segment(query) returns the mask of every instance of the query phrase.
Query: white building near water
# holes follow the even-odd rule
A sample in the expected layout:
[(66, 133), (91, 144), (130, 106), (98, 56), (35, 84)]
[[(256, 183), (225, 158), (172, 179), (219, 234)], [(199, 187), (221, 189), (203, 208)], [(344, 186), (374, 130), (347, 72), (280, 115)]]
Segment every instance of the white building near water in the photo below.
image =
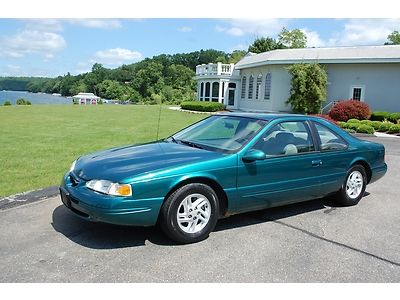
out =
[(78, 93), (78, 94), (72, 97), (73, 98), (73, 102), (74, 104), (87, 105), (97, 105), (101, 98), (97, 96), (92, 93)]
[(290, 95), (291, 77), (286, 68), (293, 64), (318, 62), (326, 68), (328, 76), (327, 98), (321, 109), (327, 112), (334, 102), (341, 100), (353, 99), (366, 102), (374, 111), (381, 110), (393, 112), (400, 112), (400, 44), (387, 46), (368, 46), (323, 48), (285, 49), (271, 51), (258, 54), (249, 53), (235, 65), (218, 63), (214, 64), (200, 65), (196, 67), (197, 97), (199, 101), (213, 101), (223, 103), (230, 109), (250, 111), (261, 111), (288, 112), (291, 108), (285, 103)]

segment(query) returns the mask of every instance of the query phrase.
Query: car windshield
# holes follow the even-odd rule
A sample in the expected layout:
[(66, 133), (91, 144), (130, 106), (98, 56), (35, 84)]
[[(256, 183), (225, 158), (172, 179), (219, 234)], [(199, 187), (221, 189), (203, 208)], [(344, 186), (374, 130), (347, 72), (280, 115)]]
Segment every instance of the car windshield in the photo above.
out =
[(170, 137), (166, 140), (169, 142), (173, 142), (183, 144), (192, 147), (213, 151), (228, 153), (234, 153), (238, 151), (252, 139), (267, 123), (268, 121), (243, 117), (222, 115), (218, 116), (216, 115), (207, 118), (186, 128)]

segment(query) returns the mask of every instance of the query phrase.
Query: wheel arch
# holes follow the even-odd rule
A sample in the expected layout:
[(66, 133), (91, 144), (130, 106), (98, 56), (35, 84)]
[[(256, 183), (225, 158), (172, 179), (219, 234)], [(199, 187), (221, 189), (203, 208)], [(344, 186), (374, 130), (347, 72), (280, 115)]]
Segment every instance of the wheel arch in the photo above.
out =
[(359, 165), (363, 166), (366, 172), (367, 176), (367, 183), (369, 183), (372, 177), (372, 171), (370, 166), (366, 160), (361, 158), (357, 158), (351, 163), (351, 167), (353, 167), (355, 165)]
[(193, 183), (199, 183), (204, 184), (210, 186), (214, 190), (217, 195), (219, 203), (219, 216), (222, 217), (227, 213), (228, 207), (228, 198), (225, 192), (222, 187), (215, 179), (205, 176), (193, 176), (195, 177), (186, 178), (182, 179), (174, 184), (169, 190), (169, 191), (164, 198), (163, 204), (167, 200), (171, 194), (181, 187)]

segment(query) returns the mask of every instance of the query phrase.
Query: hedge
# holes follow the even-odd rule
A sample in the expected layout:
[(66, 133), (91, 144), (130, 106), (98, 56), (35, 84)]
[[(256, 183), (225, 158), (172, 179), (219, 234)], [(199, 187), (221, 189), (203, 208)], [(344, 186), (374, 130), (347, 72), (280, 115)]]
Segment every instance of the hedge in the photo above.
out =
[(382, 122), (378, 129), (378, 131), (383, 132), (387, 132), (390, 128), (393, 124), (394, 125), (393, 123), (389, 122)]
[(388, 133), (400, 133), (400, 124), (393, 124), (395, 125), (391, 125), (389, 128)]
[(373, 127), (368, 125), (361, 124), (357, 127), (356, 131), (359, 133), (373, 134), (374, 133), (374, 129)]
[(388, 119), (390, 114), (389, 112), (381, 111), (374, 111), (376, 112), (372, 112), (371, 115), (370, 120), (375, 121), (384, 121)]
[(213, 112), (220, 111), (225, 109), (225, 107), (222, 103), (214, 102), (191, 101), (190, 101), (186, 101), (181, 103), (181, 108), (187, 110), (197, 111), (208, 112)]
[(369, 119), (371, 115), (370, 107), (365, 103), (357, 100), (341, 100), (333, 106), (329, 112), (329, 116), (335, 120), (340, 121), (347, 121), (350, 119), (356, 119), (360, 120)]

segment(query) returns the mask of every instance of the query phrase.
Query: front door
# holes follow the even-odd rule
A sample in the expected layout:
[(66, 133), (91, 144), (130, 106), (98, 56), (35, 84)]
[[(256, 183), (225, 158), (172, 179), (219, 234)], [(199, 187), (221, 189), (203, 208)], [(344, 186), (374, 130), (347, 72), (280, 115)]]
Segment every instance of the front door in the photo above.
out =
[(316, 150), (309, 126), (306, 122), (300, 121), (281, 122), (274, 126), (269, 130), (256, 142), (252, 148), (263, 151), (266, 155), (265, 159), (251, 162), (246, 162), (239, 158), (238, 165), (238, 178), (237, 183), (239, 200), (236, 207), (237, 211), (247, 211), (312, 199), (319, 194), (319, 183), (318, 176), (315, 172), (315, 168), (319, 168), (319, 154)]
[(226, 105), (231, 106), (233, 107), (235, 104), (235, 89), (228, 89), (228, 104)]

